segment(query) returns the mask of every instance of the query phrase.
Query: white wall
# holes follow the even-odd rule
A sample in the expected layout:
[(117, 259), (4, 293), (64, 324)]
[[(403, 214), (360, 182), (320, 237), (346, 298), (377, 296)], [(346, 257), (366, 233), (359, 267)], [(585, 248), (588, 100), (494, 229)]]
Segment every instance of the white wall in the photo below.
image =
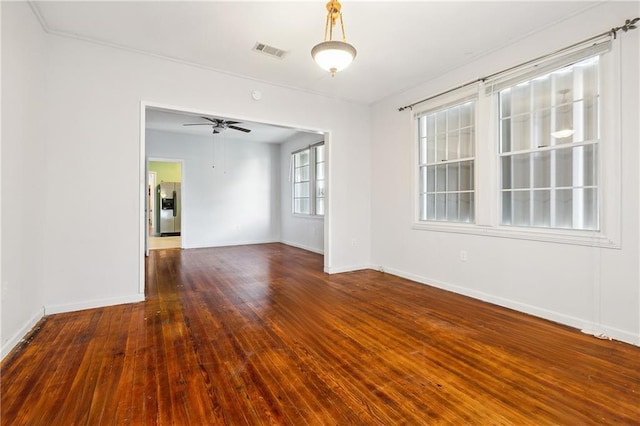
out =
[(214, 136), (197, 136), (150, 130), (146, 131), (146, 156), (150, 158), (183, 159), (182, 204), (182, 248), (206, 247), (273, 242), (280, 241), (280, 155), (279, 144), (234, 141), (227, 132)]
[[(326, 245), (325, 268), (334, 272), (368, 266), (370, 252), (369, 123), (368, 107), (284, 88), (96, 44), (45, 34), (46, 50), (39, 45), (42, 37), (34, 27), (37, 22), (26, 3), (2, 3), (3, 88), (15, 87), (2, 92), (2, 104), (15, 106), (17, 112), (3, 118), (3, 122), (14, 122), (3, 134), (9, 142), (2, 159), (13, 184), (3, 190), (3, 213), (7, 212), (5, 200), (11, 201), (19, 213), (10, 213), (3, 222), (3, 258), (6, 246), (16, 248), (2, 264), (12, 264), (3, 275), (3, 335), (12, 336), (24, 330), (37, 307), (43, 305), (48, 313), (140, 300), (139, 285), (143, 249), (140, 244), (143, 222), (141, 217), (144, 181), (140, 119), (142, 102), (171, 106), (179, 110), (194, 110), (246, 120), (271, 123), (329, 133), (329, 176), (331, 200), (327, 219), (330, 229)], [(254, 89), (264, 93), (261, 102), (254, 101), (250, 95)], [(25, 219), (32, 228), (9, 222), (12, 217), (16, 220)], [(104, 195), (118, 193), (117, 206)], [(44, 88), (32, 74), (46, 76)], [(19, 173), (17, 168), (21, 162), (29, 166)], [(37, 150), (46, 146), (46, 157)], [(356, 239), (356, 247), (347, 243)]]
[(2, 315), (2, 357), (7, 353), (43, 314), (44, 290), (42, 269), (43, 253), (42, 248), (45, 229), (42, 221), (47, 212), (43, 199), (45, 156), (46, 145), (42, 137), (41, 118), (47, 114), (41, 100), (46, 96), (44, 83), (47, 45), (43, 32), (28, 6), (2, 2), (2, 12), (2, 226), (2, 262), (1, 271), (2, 291), (1, 295)]
[(281, 241), (287, 244), (319, 253), (324, 253), (324, 218), (320, 217), (306, 217), (292, 214), (292, 204), (291, 159), (291, 153), (315, 143), (320, 142), (324, 140), (324, 135), (306, 133), (308, 134), (297, 134), (280, 145), (280, 155), (281, 171), (280, 175), (281, 199), (281, 204), (280, 208), (281, 216)]
[[(372, 106), (372, 259), (374, 265), (382, 265), (387, 271), (581, 328), (640, 345), (640, 300), (638, 262), (639, 257), (638, 195), (640, 190), (638, 170), (638, 92), (639, 30), (618, 35), (623, 61), (622, 79), (622, 152), (623, 203), (622, 208), (622, 250), (610, 249), (474, 235), (455, 234), (411, 229), (412, 217), (413, 142), (410, 110), (400, 113), (396, 108), (558, 49), (624, 23), (625, 19), (639, 16), (639, 2), (628, 3), (606, 3), (540, 33), (532, 35), (488, 56), (411, 90), (381, 101)], [(468, 262), (460, 262), (460, 250), (468, 251)]]

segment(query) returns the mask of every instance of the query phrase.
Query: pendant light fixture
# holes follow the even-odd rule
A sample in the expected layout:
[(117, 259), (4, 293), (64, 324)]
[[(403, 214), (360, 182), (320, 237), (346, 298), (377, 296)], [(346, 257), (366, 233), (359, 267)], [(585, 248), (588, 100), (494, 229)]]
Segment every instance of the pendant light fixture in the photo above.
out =
[[(324, 41), (318, 44), (312, 48), (311, 54), (316, 63), (322, 68), (330, 72), (333, 78), (335, 73), (342, 70), (351, 64), (357, 53), (355, 48), (346, 42), (340, 2), (337, 0), (331, 0), (326, 5), (327, 12)], [(342, 33), (342, 41), (333, 40), (333, 28), (336, 24), (339, 19)]]

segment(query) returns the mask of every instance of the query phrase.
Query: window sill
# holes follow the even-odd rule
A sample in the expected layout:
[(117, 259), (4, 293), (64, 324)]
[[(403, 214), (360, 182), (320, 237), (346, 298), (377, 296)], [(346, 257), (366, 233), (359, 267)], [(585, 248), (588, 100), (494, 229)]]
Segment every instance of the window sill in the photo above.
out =
[(620, 242), (606, 236), (600, 231), (583, 231), (552, 229), (526, 228), (521, 227), (501, 226), (495, 227), (461, 223), (416, 222), (412, 225), (412, 229), (417, 230), (477, 235), (493, 237), (519, 239), (564, 244), (587, 246), (617, 249), (621, 248)]

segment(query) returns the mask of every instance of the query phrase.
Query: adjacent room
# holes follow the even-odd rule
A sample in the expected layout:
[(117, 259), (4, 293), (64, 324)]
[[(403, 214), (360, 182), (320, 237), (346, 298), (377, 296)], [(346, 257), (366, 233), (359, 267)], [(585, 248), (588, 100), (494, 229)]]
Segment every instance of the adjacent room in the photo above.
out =
[[(323, 133), (248, 121), (214, 118), (204, 113), (199, 114), (147, 107), (145, 111), (145, 155), (148, 171), (158, 170), (154, 187), (157, 194), (154, 213), (149, 209), (150, 218), (156, 217), (157, 228), (149, 236), (148, 246), (192, 248), (280, 242), (324, 254), (324, 180), (325, 166)], [(175, 183), (180, 183), (175, 210), (173, 204)], [(163, 186), (163, 179), (166, 183), (165, 199), (159, 191)], [(169, 218), (162, 229), (162, 214)], [(300, 165), (300, 155), (305, 155), (305, 163)]]
[(640, 119), (640, 4), (636, 1), (330, 1), (275, 2), (53, 1), (0, 2), (1, 37), (0, 424), (28, 424), (635, 424), (640, 417)]

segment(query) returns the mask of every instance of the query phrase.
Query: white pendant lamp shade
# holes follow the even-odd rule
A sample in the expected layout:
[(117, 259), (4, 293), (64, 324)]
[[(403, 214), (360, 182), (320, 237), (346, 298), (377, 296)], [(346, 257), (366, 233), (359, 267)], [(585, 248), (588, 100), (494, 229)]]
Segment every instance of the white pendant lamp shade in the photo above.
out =
[[(333, 77), (337, 72), (342, 70), (349, 66), (356, 56), (356, 49), (346, 41), (341, 10), (342, 7), (339, 0), (330, 0), (326, 5), (327, 14), (325, 25), (325, 34), (324, 41), (318, 44), (312, 48), (311, 54), (315, 62), (323, 69), (330, 72)], [(342, 41), (333, 40), (333, 28), (339, 21), (342, 34)]]
[(319, 66), (333, 74), (344, 69), (351, 64), (357, 53), (355, 48), (351, 45), (345, 42), (339, 41), (325, 41), (314, 46), (311, 52), (312, 57)]

